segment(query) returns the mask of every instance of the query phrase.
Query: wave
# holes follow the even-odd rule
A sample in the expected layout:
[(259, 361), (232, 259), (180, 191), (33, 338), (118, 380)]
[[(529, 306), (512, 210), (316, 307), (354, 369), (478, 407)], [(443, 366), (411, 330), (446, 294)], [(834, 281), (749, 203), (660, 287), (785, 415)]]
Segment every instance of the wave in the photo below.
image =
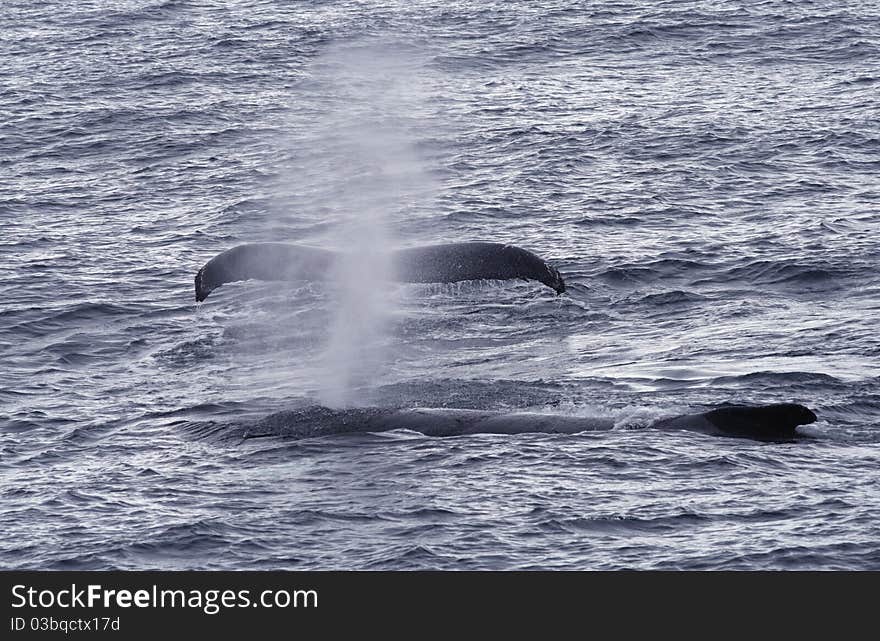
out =
[(670, 258), (665, 258), (639, 263), (627, 263), (610, 267), (598, 273), (596, 277), (612, 285), (623, 285), (655, 282), (661, 280), (669, 280), (681, 277), (692, 278), (695, 273), (701, 273), (714, 268), (711, 264), (688, 259)]
[(693, 292), (678, 290), (648, 294), (643, 296), (639, 296), (634, 302), (647, 305), (654, 307), (662, 307), (702, 302), (707, 300), (707, 297)]

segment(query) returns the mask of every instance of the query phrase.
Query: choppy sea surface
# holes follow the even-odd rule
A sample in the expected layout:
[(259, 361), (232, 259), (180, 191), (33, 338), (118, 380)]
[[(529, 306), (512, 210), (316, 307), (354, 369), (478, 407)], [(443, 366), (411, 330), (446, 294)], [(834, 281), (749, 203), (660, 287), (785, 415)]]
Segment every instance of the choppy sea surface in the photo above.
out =
[[(0, 13), (0, 567), (11, 569), (880, 569), (880, 6), (858, 1), (452, 2), (40, 2), (4, 0)], [(463, 240), (505, 241), (530, 249), (561, 268), (569, 287), (562, 297), (532, 282), (383, 286), (357, 269), (328, 282), (234, 283), (195, 305), (192, 276), (213, 255), (242, 242), (285, 241), (328, 247), (384, 249)], [(612, 417), (620, 429), (576, 435), (527, 434), (430, 438), (408, 431), (305, 439), (221, 437), (266, 417), (326, 403), (403, 407), (458, 407)], [(647, 429), (652, 419), (729, 402), (772, 403), (803, 402), (820, 417), (796, 443), (767, 443)]]

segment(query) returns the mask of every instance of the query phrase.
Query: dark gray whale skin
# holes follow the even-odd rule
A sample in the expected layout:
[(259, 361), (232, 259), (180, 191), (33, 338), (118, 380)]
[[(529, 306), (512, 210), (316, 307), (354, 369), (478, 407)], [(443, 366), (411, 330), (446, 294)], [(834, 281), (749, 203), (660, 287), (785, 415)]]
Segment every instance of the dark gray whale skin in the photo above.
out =
[[(232, 430), (231, 437), (250, 438), (274, 436), (299, 439), (341, 434), (380, 432), (403, 429), (419, 432), (427, 436), (444, 437), (486, 433), (491, 434), (548, 433), (568, 434), (614, 429), (614, 421), (610, 419), (533, 413), (505, 413), (472, 409), (434, 408), (398, 409), (374, 408), (336, 409), (314, 406), (300, 410), (277, 412), (254, 424)], [(800, 437), (795, 428), (818, 420), (814, 412), (793, 402), (760, 406), (726, 405), (704, 412), (683, 415), (656, 421), (649, 428), (664, 430), (683, 430), (718, 436), (777, 442), (790, 441)]]
[(814, 423), (818, 419), (813, 411), (801, 405), (793, 403), (781, 403), (761, 406), (727, 405), (702, 413), (677, 417), (655, 423), (653, 427), (661, 429), (683, 429), (721, 436), (740, 437), (762, 440), (783, 440), (797, 437), (796, 426)]
[[(408, 283), (445, 283), (484, 279), (519, 279), (540, 281), (560, 294), (565, 291), (565, 283), (559, 271), (531, 252), (515, 246), (488, 242), (467, 242), (436, 245), (397, 250), (391, 252), (392, 276), (396, 281)], [(251, 279), (270, 281), (313, 280), (324, 280), (333, 276), (333, 267), (341, 257), (337, 252), (311, 247), (280, 243), (255, 243), (236, 246), (219, 254), (207, 262), (195, 275), (195, 296), (197, 302), (204, 301), (213, 290), (226, 283)]]

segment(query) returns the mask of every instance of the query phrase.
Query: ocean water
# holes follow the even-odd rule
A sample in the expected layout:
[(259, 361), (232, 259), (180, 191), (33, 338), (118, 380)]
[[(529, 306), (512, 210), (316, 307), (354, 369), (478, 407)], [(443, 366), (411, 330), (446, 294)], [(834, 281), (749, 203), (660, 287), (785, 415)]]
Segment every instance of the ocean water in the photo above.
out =
[[(0, 568), (58, 569), (880, 569), (880, 7), (862, 1), (372, 2), (40, 2), (5, 0), (0, 8), (0, 539)], [(212, 255), (242, 242), (283, 241), (346, 249), (366, 258), (395, 247), (466, 240), (505, 241), (533, 250), (561, 269), (569, 286), (564, 296), (526, 281), (387, 286), (359, 262), (331, 282), (230, 283), (196, 306), (193, 275)], [(305, 439), (223, 437), (270, 416), (325, 405), (479, 408), (615, 418), (619, 429), (601, 433), (430, 438), (408, 431)], [(723, 402), (803, 402), (820, 417), (796, 443), (762, 443), (645, 428), (654, 419)]]

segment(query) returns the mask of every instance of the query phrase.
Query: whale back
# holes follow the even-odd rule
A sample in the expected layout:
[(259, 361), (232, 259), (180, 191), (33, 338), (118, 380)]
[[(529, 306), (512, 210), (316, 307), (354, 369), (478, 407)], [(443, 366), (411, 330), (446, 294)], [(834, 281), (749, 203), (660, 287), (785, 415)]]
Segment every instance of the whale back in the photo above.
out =
[[(310, 406), (294, 410), (278, 412), (256, 422), (232, 428), (227, 435), (238, 438), (253, 438), (271, 436), (299, 439), (345, 434), (409, 430), (433, 437), (463, 436), (475, 434), (512, 434), (535, 433), (565, 434), (614, 430), (615, 422), (612, 418), (523, 412), (508, 413), (499, 411), (455, 408), (356, 408), (334, 409), (318, 406)], [(729, 436), (767, 441), (790, 441), (798, 436), (795, 430), (796, 426), (814, 422), (817, 416), (805, 406), (786, 403), (761, 406), (726, 405), (701, 413), (682, 415), (657, 421), (646, 427), (662, 430), (683, 430), (718, 436)], [(215, 432), (213, 425), (206, 428), (206, 434)]]
[(736, 405), (722, 406), (707, 412), (702, 415), (724, 435), (770, 440), (792, 438), (796, 436), (796, 428), (800, 425), (810, 424), (817, 420), (815, 413), (802, 405), (794, 403), (781, 403), (762, 406), (752, 406)]

